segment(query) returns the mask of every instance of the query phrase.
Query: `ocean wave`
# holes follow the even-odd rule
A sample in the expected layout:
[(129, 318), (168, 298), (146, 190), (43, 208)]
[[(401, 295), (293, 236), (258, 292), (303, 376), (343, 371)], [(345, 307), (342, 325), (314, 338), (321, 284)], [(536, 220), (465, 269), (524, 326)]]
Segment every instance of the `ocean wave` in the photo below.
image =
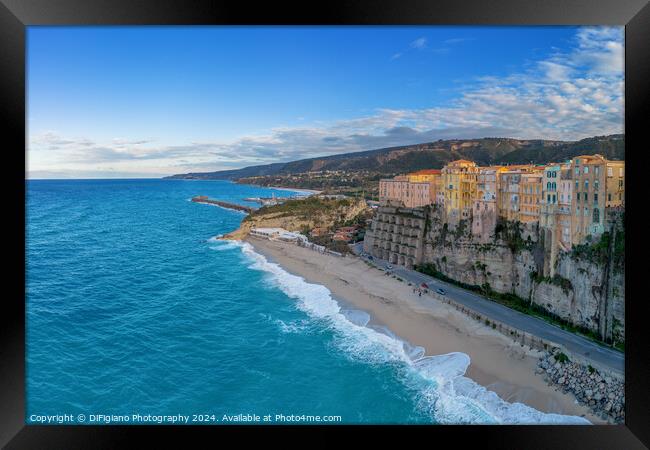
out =
[(240, 246), (238, 242), (233, 240), (228, 240), (218, 239), (221, 235), (210, 238), (206, 241), (211, 244), (209, 247), (211, 250), (220, 251), (229, 250), (237, 248)]
[(582, 417), (542, 412), (521, 403), (509, 403), (469, 378), (464, 376), (470, 363), (468, 354), (457, 352), (433, 356), (424, 356), (424, 349), (401, 340), (387, 329), (380, 327), (368, 327), (369, 316), (365, 317), (360, 311), (342, 309), (325, 286), (307, 282), (302, 278), (285, 271), (280, 265), (268, 261), (264, 256), (257, 253), (250, 244), (232, 241), (251, 262), (250, 267), (268, 273), (270, 281), (288, 296), (297, 300), (296, 306), (313, 318), (326, 321), (337, 334), (336, 346), (350, 356), (374, 364), (393, 364), (403, 376), (403, 381), (417, 390), (417, 407), (426, 412), (439, 423), (448, 424), (590, 424)]
[(366, 326), (370, 320), (370, 316), (367, 312), (359, 310), (341, 310), (342, 314), (351, 322), (356, 325), (361, 326)]
[(281, 332), (286, 333), (300, 333), (305, 331), (308, 327), (308, 323), (303, 320), (286, 322), (280, 319), (276, 319), (274, 322), (277, 324)]

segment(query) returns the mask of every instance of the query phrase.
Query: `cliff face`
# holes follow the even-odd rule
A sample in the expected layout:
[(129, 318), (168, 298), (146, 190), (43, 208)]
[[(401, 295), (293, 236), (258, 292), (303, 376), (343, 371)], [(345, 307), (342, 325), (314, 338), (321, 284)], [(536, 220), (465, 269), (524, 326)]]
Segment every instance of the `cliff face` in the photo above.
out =
[(363, 199), (322, 199), (315, 197), (309, 197), (305, 199), (287, 201), (282, 204), (260, 208), (245, 218), (238, 229), (224, 236), (225, 239), (242, 239), (246, 237), (252, 228), (283, 228), (289, 231), (299, 232), (305, 229), (311, 230), (315, 227), (330, 227), (337, 223), (342, 223), (353, 219), (369, 209)]
[(525, 226), (512, 223), (501, 223), (490, 242), (480, 242), (471, 234), (471, 221), (462, 221), (455, 230), (449, 231), (443, 221), (440, 212), (434, 207), (410, 210), (421, 215), (419, 233), (413, 233), (405, 254), (396, 243), (403, 241), (407, 228), (396, 224), (404, 221), (407, 211), (403, 208), (384, 208), (375, 215), (371, 232), (366, 234), (365, 251), (396, 264), (427, 265), (439, 273), (453, 280), (502, 294), (513, 294), (572, 324), (592, 331), (605, 340), (624, 341), (624, 267), (614, 263), (613, 257), (591, 258), (561, 251), (557, 257), (554, 277), (543, 277), (544, 259), (550, 257), (545, 252), (536, 225)]

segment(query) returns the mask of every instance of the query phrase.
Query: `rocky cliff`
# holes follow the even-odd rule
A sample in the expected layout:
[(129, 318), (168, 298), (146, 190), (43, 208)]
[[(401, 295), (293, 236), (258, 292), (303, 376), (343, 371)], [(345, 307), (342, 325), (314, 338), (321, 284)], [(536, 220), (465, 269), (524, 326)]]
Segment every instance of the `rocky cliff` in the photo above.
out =
[[(449, 230), (436, 206), (410, 211), (422, 216), (417, 233), (407, 230), (403, 224), (407, 213), (404, 208), (381, 208), (374, 220), (371, 233), (367, 234), (366, 251), (397, 264), (411, 264), (437, 276), (444, 277), (480, 290), (488, 294), (512, 294), (529, 305), (608, 342), (623, 343), (625, 332), (624, 309), (625, 288), (624, 277), (624, 259), (620, 255), (624, 248), (624, 230), (621, 217), (614, 218), (612, 228), (598, 242), (585, 244), (569, 252), (560, 252), (555, 260), (554, 276), (544, 276), (544, 260), (550, 256), (544, 251), (543, 242), (536, 224), (527, 225), (499, 220), (491, 242), (479, 242), (471, 233), (471, 220), (462, 221), (454, 230)], [(395, 244), (404, 240), (403, 232), (411, 239), (403, 259), (401, 247)]]
[(292, 200), (276, 205), (263, 207), (249, 214), (242, 222), (238, 229), (224, 236), (225, 239), (242, 239), (247, 236), (252, 228), (283, 228), (289, 231), (299, 232), (312, 229), (316, 227), (331, 227), (338, 223), (344, 223), (354, 219), (361, 214), (366, 213), (369, 209), (364, 200), (360, 199), (329, 199), (312, 196), (304, 199)]

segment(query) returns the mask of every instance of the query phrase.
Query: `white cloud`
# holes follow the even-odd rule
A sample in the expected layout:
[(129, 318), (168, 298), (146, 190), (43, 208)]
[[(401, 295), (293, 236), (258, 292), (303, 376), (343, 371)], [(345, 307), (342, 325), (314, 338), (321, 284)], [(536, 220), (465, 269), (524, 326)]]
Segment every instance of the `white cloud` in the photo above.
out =
[(410, 43), (410, 47), (413, 48), (418, 49), (422, 49), (426, 47), (427, 45), (427, 39), (424, 37), (420, 37)]
[(551, 61), (541, 61), (539, 64), (540, 66), (545, 72), (547, 78), (552, 81), (561, 81), (568, 80), (574, 71), (571, 67), (561, 64), (556, 63)]

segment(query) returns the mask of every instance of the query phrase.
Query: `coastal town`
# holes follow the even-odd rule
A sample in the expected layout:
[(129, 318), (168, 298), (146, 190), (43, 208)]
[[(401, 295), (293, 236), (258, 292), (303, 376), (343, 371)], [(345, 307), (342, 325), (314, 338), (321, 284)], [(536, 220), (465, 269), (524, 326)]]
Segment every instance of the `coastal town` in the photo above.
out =
[[(423, 170), (379, 181), (380, 202), (399, 204), (408, 208), (417, 208), (435, 204), (443, 213), (443, 220), (452, 231), (461, 221), (472, 219), (471, 234), (484, 243), (492, 238), (499, 218), (528, 225), (537, 224), (551, 240), (553, 247), (565, 251), (590, 239), (596, 239), (607, 229), (608, 211), (619, 211), (624, 208), (625, 162), (608, 160), (599, 154), (579, 156), (562, 163), (478, 167), (473, 161), (459, 160), (451, 162), (439, 170)], [(388, 255), (387, 259), (395, 259), (394, 255)]]
[[(245, 218), (240, 229), (224, 237), (246, 240), (289, 265), (301, 246), (305, 265), (316, 265), (351, 254), (410, 288), (416, 297), (434, 298), (493, 328), (524, 346), (544, 352), (535, 370), (564, 394), (571, 393), (600, 418), (619, 423), (623, 417), (622, 354), (612, 349), (600, 359), (593, 359), (600, 353), (585, 338), (620, 348), (624, 345), (624, 251), (625, 163), (595, 154), (577, 156), (561, 163), (480, 166), (468, 159), (454, 160), (439, 169), (425, 169), (379, 180), (379, 202), (362, 198), (318, 193), (299, 199), (291, 199), (257, 209)], [(567, 330), (563, 336), (548, 337), (538, 318)], [(511, 320), (512, 312), (521, 313), (521, 319)], [(591, 386), (591, 391), (575, 387), (583, 384)], [(296, 266), (297, 273), (306, 269)]]
[[(25, 54), (29, 104), (25, 139), (25, 315), (25, 348), (15, 352), (29, 368), (24, 375), (24, 408), (18, 408), (16, 424), (40, 424), (62, 410), (71, 425), (175, 423), (175, 416), (214, 426), (231, 422), (366, 425), (575, 425), (579, 435), (590, 434), (588, 425), (632, 425), (638, 398), (629, 399), (639, 377), (626, 378), (637, 361), (637, 290), (629, 286), (627, 240), (636, 246), (632, 216), (626, 165), (633, 135), (625, 116), (626, 64), (638, 45), (623, 26), (415, 26), (343, 27), (173, 27), (30, 27)], [(546, 448), (575, 445), (573, 434), (566, 439), (547, 438)], [(68, 102), (54, 105), (53, 94)]]

